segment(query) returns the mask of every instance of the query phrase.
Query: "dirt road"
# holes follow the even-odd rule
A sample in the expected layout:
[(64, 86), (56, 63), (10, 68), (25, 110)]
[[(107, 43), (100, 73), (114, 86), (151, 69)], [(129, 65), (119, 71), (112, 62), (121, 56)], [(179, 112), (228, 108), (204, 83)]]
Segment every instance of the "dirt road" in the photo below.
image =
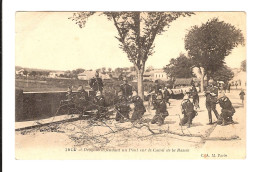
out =
[[(238, 157), (243, 158), (245, 155), (245, 149), (246, 137), (245, 132), (246, 114), (245, 107), (240, 103), (238, 91), (232, 89), (231, 93), (226, 94), (231, 100), (236, 110), (234, 117), (235, 124), (225, 126), (213, 125), (206, 125), (208, 122), (208, 116), (205, 104), (205, 97), (200, 95), (200, 110), (198, 110), (198, 114), (193, 121), (191, 128), (179, 125), (180, 118), (182, 118), (180, 106), (182, 100), (170, 100), (171, 104), (168, 108), (169, 115), (165, 120), (165, 124), (161, 126), (149, 123), (155, 113), (154, 110), (147, 111), (142, 124), (133, 124), (129, 122), (119, 123), (113, 119), (101, 122), (92, 122), (84, 120), (46, 126), (29, 130), (21, 131), (16, 131), (16, 158), (21, 159), (47, 159), (57, 158), (62, 159), (82, 159), (83, 154), (79, 156), (82, 153), (72, 154), (73, 150), (78, 152), (83, 150), (89, 152), (102, 151), (109, 152), (110, 150), (114, 152), (125, 150), (129, 152), (135, 152), (142, 157), (140, 150), (151, 149), (153, 153), (163, 153), (168, 149), (180, 153), (171, 155), (170, 159), (189, 158), (216, 158), (219, 154), (228, 158)], [(220, 112), (219, 105), (216, 109)], [(169, 154), (164, 156), (169, 159)], [(213, 121), (216, 121), (214, 114)], [(106, 159), (106, 156), (100, 157)], [(150, 159), (148, 155), (146, 159)], [(236, 149), (240, 151), (233, 151)]]

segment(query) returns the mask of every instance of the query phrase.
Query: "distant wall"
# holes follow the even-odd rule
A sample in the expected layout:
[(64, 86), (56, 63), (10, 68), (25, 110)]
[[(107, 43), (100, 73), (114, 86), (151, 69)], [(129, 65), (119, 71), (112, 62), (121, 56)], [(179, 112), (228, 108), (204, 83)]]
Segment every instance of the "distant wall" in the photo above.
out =
[[(54, 116), (59, 106), (61, 100), (65, 100), (66, 98), (66, 92), (23, 92), (23, 90), (16, 90), (15, 94), (15, 120), (18, 121), (24, 121), (42, 119)], [(62, 116), (62, 113), (57, 114)]]

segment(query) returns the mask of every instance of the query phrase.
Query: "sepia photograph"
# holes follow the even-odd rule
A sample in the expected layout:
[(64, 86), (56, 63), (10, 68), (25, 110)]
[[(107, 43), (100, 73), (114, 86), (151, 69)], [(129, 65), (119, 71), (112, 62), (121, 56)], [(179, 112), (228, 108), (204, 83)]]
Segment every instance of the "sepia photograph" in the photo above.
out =
[(231, 12), (163, 11), (74, 11), (69, 12), (41, 11), (16, 11), (15, 16), (15, 67), (15, 143), (15, 160), (35, 160), (42, 159), (47, 160), (80, 159), (84, 160), (105, 159), (220, 159), (246, 159), (247, 83), (247, 69), (246, 44), (247, 40), (246, 13), (242, 11)]

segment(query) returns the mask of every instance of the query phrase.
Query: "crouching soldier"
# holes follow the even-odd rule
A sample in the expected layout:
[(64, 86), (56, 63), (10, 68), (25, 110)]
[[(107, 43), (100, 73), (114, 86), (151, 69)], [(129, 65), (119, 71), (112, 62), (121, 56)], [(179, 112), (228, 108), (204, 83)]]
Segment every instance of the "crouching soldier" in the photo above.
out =
[(96, 96), (93, 101), (95, 106), (95, 108), (97, 111), (95, 115), (94, 120), (100, 120), (104, 118), (106, 119), (110, 118), (107, 115), (108, 108), (107, 110), (106, 106), (105, 99), (103, 95), (102, 95), (100, 91), (98, 91), (96, 95)]
[(234, 115), (235, 111), (234, 107), (233, 107), (231, 102), (228, 97), (227, 98), (223, 92), (219, 94), (217, 104), (218, 102), (221, 108), (222, 108), (221, 111), (220, 117), (217, 122), (220, 126), (220, 124), (223, 126), (228, 124), (229, 123), (234, 123), (232, 116)]
[(68, 99), (64, 100), (61, 100), (60, 105), (60, 106), (64, 105), (68, 105), (72, 103), (73, 99), (73, 96), (71, 87), (68, 87), (67, 93), (66, 94), (66, 98)]
[(182, 113), (184, 116), (181, 120), (179, 124), (180, 125), (182, 126), (186, 124), (187, 123), (188, 123), (188, 127), (189, 129), (192, 123), (193, 118), (195, 117), (197, 113), (194, 109), (194, 105), (193, 104), (190, 100), (188, 94), (186, 94), (183, 99), (182, 104), (181, 102), (181, 107)]
[(154, 104), (155, 105), (156, 113), (151, 122), (153, 124), (158, 123), (159, 127), (160, 126), (164, 123), (165, 118), (169, 115), (168, 113), (166, 104), (164, 100), (163, 99), (162, 94), (158, 94), (157, 97), (157, 98)]
[(126, 120), (124, 119), (129, 119), (129, 114), (131, 110), (131, 109), (128, 103), (127, 102), (127, 98), (124, 96), (120, 96), (119, 98), (119, 102), (115, 105), (116, 115), (116, 121), (118, 121), (122, 123)]
[(147, 111), (146, 110), (144, 106), (143, 101), (137, 94), (133, 94), (132, 101), (134, 104), (134, 110), (133, 114), (131, 118), (131, 122), (133, 122), (142, 118), (143, 114)]

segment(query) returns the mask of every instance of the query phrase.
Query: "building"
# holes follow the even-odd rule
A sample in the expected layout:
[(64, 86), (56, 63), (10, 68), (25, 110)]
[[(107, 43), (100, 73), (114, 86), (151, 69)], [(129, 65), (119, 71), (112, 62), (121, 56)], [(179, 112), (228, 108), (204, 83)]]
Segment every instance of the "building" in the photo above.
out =
[[(78, 79), (83, 80), (89, 80), (94, 77), (95, 77), (95, 75), (96, 71), (91, 71), (85, 70), (85, 71), (79, 74), (78, 75)], [(103, 79), (103, 80), (110, 79), (110, 76), (107, 74), (105, 74), (99, 73), (99, 77)]]
[(24, 71), (26, 70), (23, 69), (21, 69), (15, 72), (17, 76), (18, 75), (25, 76), (27, 75), (24, 75)]
[(154, 82), (156, 80), (168, 81), (170, 79), (167, 75), (163, 70), (164, 69), (156, 69), (158, 70), (154, 70), (150, 72)]
[(54, 72), (50, 72), (48, 76), (50, 78), (58, 78), (65, 74), (65, 72), (61, 71), (56, 71)]

